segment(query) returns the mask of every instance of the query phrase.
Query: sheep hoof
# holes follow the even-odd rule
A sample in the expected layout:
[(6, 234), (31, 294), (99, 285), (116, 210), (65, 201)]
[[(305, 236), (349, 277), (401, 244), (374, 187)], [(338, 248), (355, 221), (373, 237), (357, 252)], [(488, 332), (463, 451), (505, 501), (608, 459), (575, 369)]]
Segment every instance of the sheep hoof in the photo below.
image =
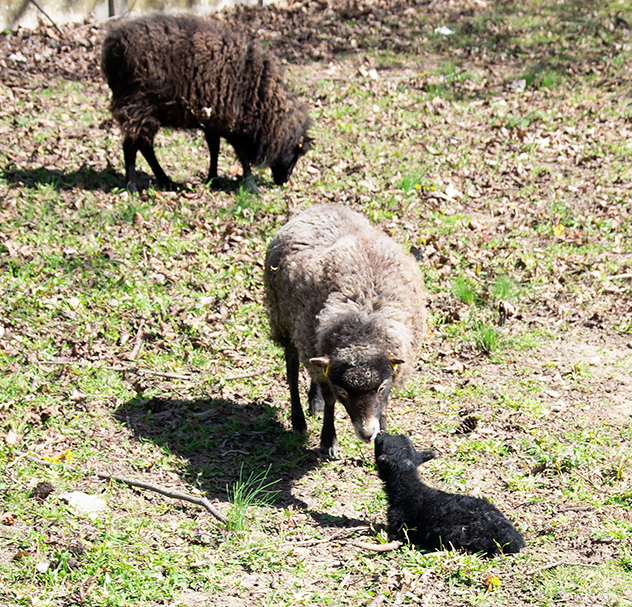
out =
[(170, 191), (174, 192), (179, 190), (180, 189), (178, 185), (169, 179), (167, 182), (159, 181), (158, 184), (159, 188), (165, 191)]
[(243, 178), (240, 184), (240, 191), (247, 192), (254, 194), (259, 194), (259, 189), (255, 182), (254, 177), (250, 175), (244, 178)]
[(337, 442), (330, 446), (326, 446), (321, 444), (320, 449), (324, 456), (334, 459), (338, 459), (338, 447)]

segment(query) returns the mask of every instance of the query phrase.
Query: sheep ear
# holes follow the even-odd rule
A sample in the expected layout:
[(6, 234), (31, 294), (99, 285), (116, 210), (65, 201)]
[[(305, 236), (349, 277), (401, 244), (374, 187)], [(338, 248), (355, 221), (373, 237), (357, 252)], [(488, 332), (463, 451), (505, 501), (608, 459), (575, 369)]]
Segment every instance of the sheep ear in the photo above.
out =
[(314, 139), (305, 134), (301, 139), (298, 146), (301, 151), (306, 152), (309, 150)]
[(393, 374), (396, 376), (398, 372), (398, 365), (399, 365), (405, 362), (403, 359), (394, 357), (389, 357), (389, 362), (393, 370)]
[(330, 362), (330, 358), (325, 356), (326, 357), (317, 357), (309, 359), (309, 362), (317, 368), (322, 370), (323, 374), (327, 377), (329, 372)]

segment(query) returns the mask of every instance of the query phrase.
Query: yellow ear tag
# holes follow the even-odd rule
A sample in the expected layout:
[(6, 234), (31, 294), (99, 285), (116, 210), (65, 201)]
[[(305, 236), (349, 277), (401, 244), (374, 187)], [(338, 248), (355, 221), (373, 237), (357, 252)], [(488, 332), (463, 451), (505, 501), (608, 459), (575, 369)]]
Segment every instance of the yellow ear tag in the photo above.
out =
[(398, 367), (398, 365), (396, 364), (391, 363), (391, 366), (393, 370), (393, 374), (396, 375), (397, 375)]
[(323, 373), (326, 378), (327, 378), (329, 373), (330, 367), (328, 364), (323, 370)]

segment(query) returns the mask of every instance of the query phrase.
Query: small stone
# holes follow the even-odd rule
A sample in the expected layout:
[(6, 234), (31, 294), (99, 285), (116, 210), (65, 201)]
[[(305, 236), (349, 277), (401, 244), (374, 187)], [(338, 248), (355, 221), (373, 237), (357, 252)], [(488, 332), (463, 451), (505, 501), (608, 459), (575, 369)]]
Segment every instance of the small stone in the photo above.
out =
[(43, 481), (38, 483), (34, 489), (31, 496), (36, 499), (42, 501), (46, 500), (49, 495), (54, 491), (54, 487), (52, 483), (47, 481)]

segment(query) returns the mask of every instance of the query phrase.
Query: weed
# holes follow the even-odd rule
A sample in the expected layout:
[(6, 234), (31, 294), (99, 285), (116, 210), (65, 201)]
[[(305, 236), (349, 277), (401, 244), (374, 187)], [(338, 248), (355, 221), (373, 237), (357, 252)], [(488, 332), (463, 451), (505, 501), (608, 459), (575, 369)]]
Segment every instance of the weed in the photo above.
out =
[(232, 505), (229, 513), (227, 526), (230, 531), (241, 532), (246, 530), (246, 516), (249, 509), (255, 506), (265, 506), (271, 504), (279, 492), (271, 489), (278, 481), (274, 481), (266, 482), (270, 470), (270, 466), (265, 472), (256, 473), (251, 471), (247, 478), (243, 479), (243, 465), (239, 475), (239, 479), (228, 492), (229, 499)]
[(460, 275), (450, 281), (450, 286), (452, 294), (461, 302), (470, 305), (476, 304), (480, 300), (479, 297), (477, 285), (473, 279), (468, 276)]
[(482, 322), (476, 322), (474, 330), (474, 339), (476, 347), (478, 348), (486, 354), (490, 355), (498, 352), (504, 344), (504, 340), (499, 331), (496, 327), (488, 323)]

